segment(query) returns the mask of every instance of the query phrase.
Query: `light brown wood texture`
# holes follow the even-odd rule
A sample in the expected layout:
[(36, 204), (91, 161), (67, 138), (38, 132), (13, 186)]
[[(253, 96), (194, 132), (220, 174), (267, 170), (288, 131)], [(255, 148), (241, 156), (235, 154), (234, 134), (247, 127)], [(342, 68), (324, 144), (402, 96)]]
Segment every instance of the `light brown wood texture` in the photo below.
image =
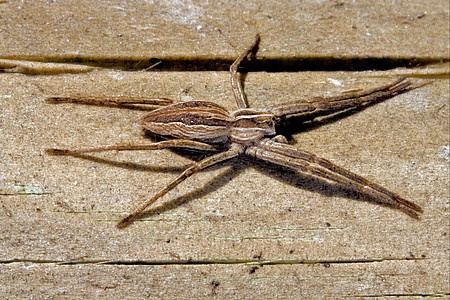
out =
[(269, 57), (321, 56), (332, 55), (342, 56), (441, 57), (448, 54), (448, 17), (449, 3), (440, 0), (390, 1), (375, 2), (371, 1), (216, 1), (212, 2), (187, 0), (159, 1), (110, 1), (68, 0), (55, 2), (49, 1), (6, 1), (0, 4), (2, 42), (0, 46), (0, 57), (34, 59), (94, 58), (135, 58), (162, 57), (167, 58), (186, 57), (197, 58), (234, 57), (239, 49), (258, 32), (263, 35), (263, 45), (260, 54)]
[(6, 73), (0, 73), (0, 205), (1, 238), (0, 245), (0, 295), (4, 298), (179, 298), (208, 298), (235, 299), (263, 298), (298, 299), (379, 297), (426, 298), (449, 295), (449, 224), (448, 183), (449, 147), (448, 64), (380, 71), (249, 72), (245, 79), (245, 87), (251, 107), (255, 107), (376, 86), (405, 74), (417, 82), (432, 78), (434, 83), (341, 118), (294, 131), (291, 143), (368, 178), (424, 207), (422, 219), (417, 221), (400, 212), (356, 197), (353, 193), (327, 182), (247, 158), (235, 159), (196, 174), (163, 198), (138, 221), (121, 231), (114, 226), (117, 221), (187, 167), (195, 156), (169, 151), (111, 152), (79, 157), (58, 157), (45, 155), (45, 148), (141, 143), (146, 141), (135, 125), (145, 111), (82, 105), (45, 103), (45, 97), (70, 95), (166, 97), (179, 101), (208, 100), (234, 111), (235, 105), (227, 71), (175, 72), (133, 72), (121, 70), (128, 63), (153, 58), (169, 61), (173, 59), (232, 60), (251, 42), (255, 32), (261, 32), (260, 58), (341, 57), (436, 58), (448, 61), (449, 10), (447, 1), (374, 2), (370, 1), (305, 1), (281, 4), (265, 1), (206, 3), (193, 1), (172, 1), (164, 3), (108, 1), (31, 1), (0, 1), (0, 66)]

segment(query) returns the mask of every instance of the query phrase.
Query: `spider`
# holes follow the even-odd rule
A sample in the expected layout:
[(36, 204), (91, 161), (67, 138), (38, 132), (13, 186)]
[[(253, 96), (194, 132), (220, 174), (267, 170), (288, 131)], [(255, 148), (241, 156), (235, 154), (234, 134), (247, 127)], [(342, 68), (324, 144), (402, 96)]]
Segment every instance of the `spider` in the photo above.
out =
[(114, 103), (118, 105), (133, 104), (149, 104), (166, 105), (143, 116), (140, 121), (140, 126), (145, 132), (165, 138), (162, 141), (137, 145), (110, 145), (98, 147), (77, 149), (47, 149), (48, 154), (59, 155), (72, 155), (113, 150), (119, 151), (130, 150), (153, 150), (181, 148), (198, 151), (209, 151), (213, 154), (193, 164), (117, 224), (119, 228), (124, 227), (156, 201), (193, 174), (211, 166), (241, 155), (246, 155), (337, 183), (345, 187), (370, 197), (379, 202), (401, 210), (416, 219), (423, 211), (421, 207), (405, 199), (383, 187), (311, 153), (291, 146), (283, 135), (277, 135), (276, 128), (289, 117), (329, 115), (363, 107), (387, 99), (416, 88), (422, 85), (414, 86), (405, 76), (383, 86), (364, 91), (353, 92), (333, 97), (318, 97), (305, 101), (288, 102), (260, 109), (248, 108), (238, 69), (243, 60), (252, 53), (256, 54), (260, 39), (257, 34), (254, 41), (230, 66), (231, 83), (238, 109), (232, 113), (212, 102), (200, 101), (191, 101), (173, 104), (171, 100), (165, 98), (147, 99), (117, 98), (81, 98), (55, 97), (46, 99), (51, 103), (70, 102), (96, 104)]

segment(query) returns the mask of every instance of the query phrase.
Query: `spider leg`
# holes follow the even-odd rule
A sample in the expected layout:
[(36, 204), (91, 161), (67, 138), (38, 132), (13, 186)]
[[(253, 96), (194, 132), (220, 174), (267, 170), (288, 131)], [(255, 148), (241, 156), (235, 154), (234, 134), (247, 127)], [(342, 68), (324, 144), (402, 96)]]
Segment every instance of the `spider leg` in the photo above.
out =
[(271, 138), (272, 141), (283, 144), (288, 144), (288, 142), (287, 138), (283, 135), (276, 135), (275, 137)]
[(255, 157), (296, 170), (336, 182), (353, 189), (361, 193), (369, 195), (381, 202), (401, 210), (414, 218), (419, 218), (419, 213), (423, 212), (421, 207), (393, 193), (379, 185), (340, 167), (323, 158), (318, 157), (311, 153), (296, 148), (289, 145), (278, 143), (267, 139), (260, 142), (258, 145), (247, 148), (246, 153)]
[(345, 93), (343, 95), (331, 97), (318, 97), (305, 101), (300, 101), (288, 102), (268, 107), (267, 109), (278, 117), (284, 117), (293, 115), (298, 116), (314, 114), (327, 115), (353, 108), (363, 107), (395, 96), (400, 94), (422, 86), (423, 85), (412, 85), (407, 76), (404, 76), (391, 83), (373, 89), (356, 92)]
[(104, 105), (109, 106), (114, 105), (118, 106), (123, 105), (135, 104), (158, 105), (169, 105), (175, 102), (171, 99), (165, 98), (159, 98), (125, 97), (50, 97), (46, 99), (47, 103), (59, 104), (60, 103), (75, 103), (79, 104), (100, 105)]
[(236, 102), (239, 109), (248, 108), (245, 92), (243, 90), (242, 85), (239, 79), (238, 69), (242, 61), (252, 52), (256, 52), (260, 39), (259, 34), (256, 34), (255, 39), (251, 46), (242, 53), (234, 62), (230, 67), (231, 83)]
[(213, 155), (195, 163), (181, 174), (160, 190), (150, 199), (140, 206), (132, 213), (120, 221), (117, 225), (117, 227), (121, 228), (126, 226), (129, 221), (136, 217), (157, 200), (163, 196), (190, 176), (199, 171), (223, 161), (230, 159), (237, 156), (242, 153), (243, 147), (236, 144), (232, 144), (229, 150)]
[(74, 149), (46, 149), (46, 153), (53, 155), (70, 155), (87, 153), (108, 151), (115, 150), (113, 151), (140, 150), (158, 150), (170, 148), (182, 148), (194, 150), (209, 151), (217, 151), (222, 149), (218, 146), (216, 146), (196, 141), (190, 140), (179, 139), (177, 140), (170, 140), (147, 144), (133, 145), (109, 145), (97, 147), (93, 147)]

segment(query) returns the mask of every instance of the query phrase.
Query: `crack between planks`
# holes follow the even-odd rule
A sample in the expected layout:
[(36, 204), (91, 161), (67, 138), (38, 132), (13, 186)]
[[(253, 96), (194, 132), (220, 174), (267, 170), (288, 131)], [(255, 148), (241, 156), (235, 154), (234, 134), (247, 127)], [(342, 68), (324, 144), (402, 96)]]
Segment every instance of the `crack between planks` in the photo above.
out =
[(376, 263), (390, 261), (417, 261), (427, 259), (425, 258), (401, 257), (399, 258), (370, 258), (348, 259), (329, 259), (307, 260), (272, 260), (250, 259), (212, 259), (198, 260), (190, 259), (168, 260), (110, 260), (104, 259), (82, 260), (46, 260), (20, 259), (0, 260), (0, 264), (23, 263), (47, 264), (70, 265), (90, 264), (113, 265), (215, 265), (219, 264), (230, 265), (240, 264), (245, 265), (288, 265), (305, 264), (309, 265), (318, 264), (322, 264), (328, 266), (332, 264), (349, 264)]
[[(95, 57), (88, 56), (27, 57), (11, 56), (13, 57), (0, 57), (5, 62), (0, 65), (0, 72), (15, 72), (13, 66), (7, 64), (8, 61), (19, 63), (50, 63), (59, 66), (56, 71), (62, 72), (61, 66), (67, 65), (67, 73), (87, 72), (100, 68), (115, 69), (129, 71), (169, 71), (182, 72), (205, 71), (228, 71), (234, 59), (221, 58), (205, 56), (197, 57)], [(240, 70), (244, 72), (250, 71), (255, 72), (287, 72), (310, 71), (347, 71), (388, 70), (398, 68), (412, 68), (434, 64), (450, 62), (450, 57), (374, 57), (352, 56), (292, 56), (290, 57), (260, 57), (244, 61)], [(18, 67), (17, 72), (24, 71), (39, 73), (39, 67), (25, 69)], [(53, 72), (43, 67), (45, 75)]]
[(377, 298), (384, 297), (382, 298), (389, 297), (393, 297), (397, 298), (406, 297), (446, 297), (450, 295), (450, 293), (446, 292), (438, 292), (434, 293), (398, 293), (382, 294), (362, 295), (351, 295), (347, 297), (364, 298)]

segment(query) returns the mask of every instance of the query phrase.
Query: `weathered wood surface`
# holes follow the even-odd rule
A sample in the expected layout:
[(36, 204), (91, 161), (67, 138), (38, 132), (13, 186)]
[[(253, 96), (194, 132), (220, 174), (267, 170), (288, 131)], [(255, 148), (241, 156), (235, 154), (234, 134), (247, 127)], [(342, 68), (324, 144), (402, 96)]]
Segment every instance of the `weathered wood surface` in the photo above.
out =
[[(184, 169), (195, 157), (169, 151), (111, 152), (82, 157), (55, 157), (44, 154), (46, 148), (141, 142), (145, 141), (134, 124), (145, 111), (68, 104), (54, 105), (44, 103), (45, 97), (57, 95), (162, 96), (181, 101), (198, 99), (217, 102), (233, 111), (235, 106), (227, 72), (129, 72), (102, 68), (104, 58), (115, 58), (119, 69), (125, 62), (153, 58), (195, 58), (232, 60), (249, 42), (257, 30), (263, 35), (258, 57), (342, 56), (424, 58), (448, 58), (448, 2), (413, 1), (403, 5), (345, 1), (316, 3), (309, 0), (293, 6), (267, 2), (231, 3), (215, 6), (189, 1), (160, 4), (68, 1), (54, 3), (8, 1), (0, 4), (1, 66), (11, 73), (0, 74), (1, 127), (0, 202), (1, 239), (0, 246), (0, 294), (7, 298), (55, 297), (158, 298), (218, 297), (223, 298), (285, 298), (402, 297), (413, 298), (449, 295), (449, 234), (448, 175), (449, 149), (448, 65), (374, 72), (253, 72), (246, 77), (245, 86), (252, 107), (376, 86), (399, 74), (436, 79), (434, 83), (338, 120), (294, 131), (291, 142), (385, 186), (425, 208), (420, 222), (392, 209), (358, 199), (355, 195), (329, 183), (249, 159), (236, 159), (195, 175), (161, 200), (143, 219), (120, 231), (113, 225), (140, 201), (149, 196)], [(72, 61), (76, 57), (93, 59), (91, 65), (32, 63), (26, 60), (57, 61), (59, 57)]]
[(263, 35), (263, 46), (259, 54), (266, 57), (350, 56), (391, 57), (441, 57), (448, 55), (448, 19), (449, 3), (439, 0), (418, 0), (405, 2), (400, 4), (394, 1), (258, 1), (236, 2), (232, 1), (216, 2), (184, 0), (164, 1), (136, 1), (129, 3), (117, 0), (113, 1), (68, 0), (55, 2), (39, 1), (7, 1), (0, 3), (2, 40), (0, 51), (0, 58), (45, 60), (118, 58), (122, 60), (136, 58), (140, 60), (157, 57), (168, 59), (172, 58), (234, 58), (244, 42), (251, 39), (257, 31)]

